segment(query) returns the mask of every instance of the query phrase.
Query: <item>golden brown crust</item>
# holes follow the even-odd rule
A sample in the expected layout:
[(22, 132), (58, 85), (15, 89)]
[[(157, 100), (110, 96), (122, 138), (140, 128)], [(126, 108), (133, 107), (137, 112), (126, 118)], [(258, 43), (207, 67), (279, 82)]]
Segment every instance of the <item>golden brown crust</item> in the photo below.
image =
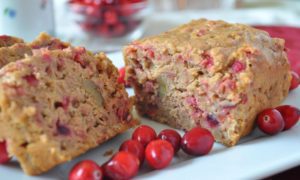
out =
[(21, 39), (16, 37), (5, 35), (0, 35), (0, 48), (3, 47), (8, 47), (17, 43), (22, 43), (25, 42)]
[(289, 65), (284, 48), (284, 40), (276, 38), (271, 38), (266, 32), (241, 24), (230, 24), (223, 21), (212, 21), (201, 19), (186, 24), (159, 35), (135, 41), (123, 49), (126, 68), (126, 79), (134, 88), (136, 95), (138, 109), (140, 113), (148, 116), (154, 120), (165, 123), (180, 129), (189, 129), (196, 126), (201, 126), (210, 130), (217, 141), (229, 146), (235, 145), (240, 138), (251, 132), (257, 113), (268, 107), (273, 107), (280, 104), (287, 95), (290, 81)]

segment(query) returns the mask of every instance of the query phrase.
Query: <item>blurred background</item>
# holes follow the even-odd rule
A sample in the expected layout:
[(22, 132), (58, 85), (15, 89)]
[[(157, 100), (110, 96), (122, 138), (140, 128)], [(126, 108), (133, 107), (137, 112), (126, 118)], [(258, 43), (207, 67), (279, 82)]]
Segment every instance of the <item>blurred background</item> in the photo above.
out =
[(300, 73), (300, 63), (298, 63), (300, 44), (300, 0), (25, 0), (3, 0), (0, 5), (0, 9), (3, 13), (0, 14), (0, 34), (7, 34), (22, 37), (29, 41), (36, 37), (39, 32), (45, 31), (66, 41), (69, 41), (75, 45), (85, 46), (86, 48), (95, 52), (102, 51), (109, 52), (120, 51), (122, 46), (136, 39), (146, 36), (157, 34), (187, 22), (193, 19), (206, 18), (215, 20), (219, 19), (231, 22), (248, 24), (268, 31), (273, 36), (285, 38), (293, 69)]

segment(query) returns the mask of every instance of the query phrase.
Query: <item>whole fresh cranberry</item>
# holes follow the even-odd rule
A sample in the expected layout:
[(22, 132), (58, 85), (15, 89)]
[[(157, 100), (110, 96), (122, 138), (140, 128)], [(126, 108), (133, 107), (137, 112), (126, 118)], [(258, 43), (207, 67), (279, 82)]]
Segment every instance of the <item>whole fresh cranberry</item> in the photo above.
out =
[(200, 127), (196, 127), (186, 132), (183, 137), (181, 141), (181, 147), (187, 154), (196, 156), (208, 154), (211, 150), (213, 146), (214, 142), (214, 138), (210, 132), (206, 129)]
[(134, 155), (131, 153), (123, 151), (121, 151), (119, 152), (113, 156), (113, 158), (103, 165), (105, 176), (106, 176), (111, 179), (118, 180), (124, 179), (129, 179), (136, 175), (138, 171), (140, 163), (138, 157)]
[(85, 179), (94, 180), (102, 180), (103, 178), (103, 171), (101, 167), (98, 164), (91, 160), (83, 160), (75, 165), (72, 169), (69, 174), (69, 180), (87, 180)]
[(174, 149), (171, 143), (167, 141), (158, 139), (160, 140), (154, 140), (149, 143), (146, 148), (145, 152), (145, 156), (148, 163), (152, 168), (157, 169), (161, 169), (167, 167), (171, 162), (173, 158), (174, 154)]
[(162, 131), (161, 131), (158, 136), (159, 139), (165, 140), (171, 143), (174, 149), (174, 152), (175, 154), (179, 151), (180, 147), (181, 138), (180, 134), (176, 131), (172, 129), (166, 129)]
[(135, 140), (127, 140), (123, 142), (119, 149), (119, 151), (122, 151), (129, 152), (138, 157), (140, 162), (140, 166), (143, 163), (145, 155), (145, 149), (144, 147), (139, 141)]
[(4, 164), (8, 162), (9, 162), (10, 158), (8, 154), (6, 145), (6, 141), (2, 141), (1, 143), (0, 141), (0, 164)]
[(135, 140), (139, 141), (142, 145), (146, 146), (149, 142), (156, 139), (157, 137), (155, 130), (149, 126), (145, 125), (142, 125), (135, 129), (135, 130), (132, 135), (132, 139)]
[(266, 109), (258, 114), (257, 121), (258, 126), (260, 129), (262, 131), (267, 134), (272, 135), (276, 134), (282, 131), (284, 127), (284, 121), (282, 116), (279, 111), (275, 109), (269, 108), (270, 109)]
[(300, 110), (298, 108), (288, 105), (283, 105), (275, 108), (279, 111), (283, 118), (284, 122), (284, 126), (283, 130), (287, 130), (293, 127), (298, 121), (300, 117)]
[(299, 86), (300, 82), (300, 78), (298, 74), (296, 72), (292, 71), (291, 72), (292, 77), (290, 87), (289, 89), (290, 91), (297, 88)]

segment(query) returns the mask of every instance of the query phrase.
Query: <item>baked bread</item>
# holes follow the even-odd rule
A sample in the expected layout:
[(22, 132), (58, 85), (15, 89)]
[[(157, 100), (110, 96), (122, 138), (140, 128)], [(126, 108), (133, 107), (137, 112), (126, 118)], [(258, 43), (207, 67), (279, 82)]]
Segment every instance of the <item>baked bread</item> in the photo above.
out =
[(27, 44), (23, 43), (16, 43), (8, 47), (0, 47), (0, 68), (1, 68), (7, 64), (11, 62), (14, 62), (21, 59), (25, 57), (25, 55), (32, 55), (32, 49)]
[(12, 45), (16, 43), (21, 43), (25, 42), (21, 39), (16, 37), (5, 35), (0, 35), (0, 48), (3, 47), (7, 47)]
[[(64, 49), (70, 46), (70, 44), (65, 42), (60, 41), (60, 40), (49, 35), (45, 33), (41, 33), (34, 41), (30, 43), (26, 43), (22, 40), (18, 38), (9, 36), (3, 36), (2, 41), (1, 40), (1, 35), (0, 38), (0, 68), (9, 63), (9, 62), (13, 62), (21, 59), (25, 57), (25, 55), (32, 55), (32, 51), (36, 49), (38, 49), (45, 48), (50, 50), (59, 49)], [(1, 48), (1, 44), (3, 45)]]
[(102, 53), (94, 55), (83, 48), (76, 48), (71, 47), (61, 50), (49, 50), (45, 48), (34, 50), (32, 55), (6, 65), (0, 70), (0, 140), (5, 140), (7, 143), (7, 149), (9, 154), (16, 157), (25, 173), (32, 175), (36, 175), (46, 171), (59, 164), (68, 161), (94, 147), (95, 147), (138, 123), (131, 116), (129, 111), (131, 107), (131, 103), (123, 85), (117, 83), (118, 72), (109, 59)]
[(53, 37), (48, 34), (43, 32), (44, 33), (40, 33), (34, 41), (33, 39), (33, 42), (28, 43), (28, 47), (29, 46), (33, 49), (37, 49), (46, 48), (50, 50), (59, 49), (63, 49), (67, 48), (71, 46), (70, 43), (61, 41), (60, 39)]
[(263, 109), (279, 105), (287, 95), (290, 83), (289, 65), (284, 46), (284, 40), (277, 38), (271, 38), (268, 33), (242, 24), (230, 24), (223, 21), (211, 21), (201, 18), (156, 36), (150, 37), (135, 41), (124, 48), (124, 56), (126, 67), (126, 80), (135, 89), (137, 108), (140, 114), (145, 115), (156, 121), (168, 124), (173, 127), (188, 130), (196, 126), (201, 126), (210, 130), (217, 141), (227, 146), (234, 146), (241, 137), (247, 135), (253, 127), (256, 115)]

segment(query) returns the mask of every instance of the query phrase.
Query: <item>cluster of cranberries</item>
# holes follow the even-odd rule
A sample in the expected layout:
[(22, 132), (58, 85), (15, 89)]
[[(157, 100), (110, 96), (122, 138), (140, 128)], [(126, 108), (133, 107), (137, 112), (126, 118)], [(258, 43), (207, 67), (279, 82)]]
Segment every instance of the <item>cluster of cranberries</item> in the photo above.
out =
[(128, 33), (133, 31), (141, 22), (141, 17), (136, 15), (146, 7), (146, 0), (70, 0), (69, 3), (71, 8), (75, 13), (80, 14), (83, 18), (77, 22), (83, 30), (105, 37), (117, 37), (122, 36)]
[(257, 123), (260, 130), (267, 134), (272, 135), (276, 134), (282, 131), (283, 130), (287, 130), (293, 127), (298, 121), (300, 117), (300, 111), (298, 108), (288, 105), (281, 105), (283, 106), (278, 106), (280, 107), (266, 109), (260, 113), (259, 114), (257, 118)]
[[(282, 131), (283, 130), (287, 130), (293, 127), (298, 121), (300, 117), (300, 111), (298, 108), (288, 105), (284, 105), (274, 108), (265, 109), (265, 110), (258, 114), (257, 121), (258, 126), (260, 130), (267, 134), (272, 135), (276, 134)], [(291, 71), (292, 78), (289, 90), (293, 90), (297, 88), (298, 87), (300, 83), (300, 79), (299, 75), (295, 72)]]
[(180, 148), (187, 154), (196, 156), (208, 154), (211, 151), (214, 141), (212, 134), (208, 130), (198, 127), (194, 128), (186, 132), (182, 138), (177, 131), (170, 129), (166, 129), (162, 131), (157, 135), (154, 129), (146, 125), (141, 125), (133, 131), (132, 138), (123, 142), (120, 147), (118, 152), (108, 161), (101, 166), (97, 165), (94, 161), (86, 160), (80, 162), (74, 166), (69, 175), (69, 180), (98, 179), (130, 179), (138, 173), (139, 168), (145, 160), (150, 167), (154, 169), (162, 169), (168, 166), (171, 162), (174, 155), (178, 152)]

